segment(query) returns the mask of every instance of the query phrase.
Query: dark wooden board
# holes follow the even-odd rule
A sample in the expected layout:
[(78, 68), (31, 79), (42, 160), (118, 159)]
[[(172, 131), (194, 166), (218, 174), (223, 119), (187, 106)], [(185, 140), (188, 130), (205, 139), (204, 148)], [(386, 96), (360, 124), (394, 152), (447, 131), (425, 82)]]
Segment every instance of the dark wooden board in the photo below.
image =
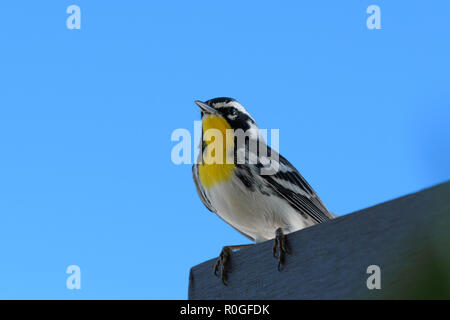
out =
[[(450, 181), (443, 184), (350, 214), (340, 217), (328, 222), (287, 235), (292, 253), (287, 257), (285, 266), (281, 272), (276, 271), (277, 260), (272, 257), (272, 240), (232, 253), (231, 264), (232, 271), (229, 275), (228, 286), (224, 286), (213, 273), (214, 259), (207, 261), (192, 268), (190, 272), (189, 287), (189, 299), (322, 299), (395, 298), (409, 297), (408, 293), (418, 291), (420, 298), (419, 275), (429, 262), (430, 252), (450, 252), (450, 247), (443, 249), (447, 244), (450, 231), (447, 227), (442, 231), (450, 212)], [(369, 290), (365, 282), (370, 275), (366, 273), (368, 265), (378, 265), (381, 269), (381, 290)]]

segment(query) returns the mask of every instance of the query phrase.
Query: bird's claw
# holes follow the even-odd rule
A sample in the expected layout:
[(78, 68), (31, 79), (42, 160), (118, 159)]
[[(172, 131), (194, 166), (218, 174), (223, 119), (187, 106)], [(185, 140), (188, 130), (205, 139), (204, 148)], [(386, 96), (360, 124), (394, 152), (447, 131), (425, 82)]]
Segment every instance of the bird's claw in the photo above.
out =
[[(290, 252), (289, 248), (287, 244), (286, 237), (283, 233), (281, 228), (278, 228), (275, 233), (275, 236), (273, 248), (273, 256), (278, 259), (278, 263), (277, 267), (278, 271), (281, 271), (281, 268), (285, 261), (285, 254), (290, 254)], [(277, 254), (277, 249), (279, 249), (278, 252)]]
[(229, 247), (225, 246), (222, 250), (218, 258), (214, 267), (214, 274), (219, 277), (219, 268), (220, 270), (220, 277), (224, 285), (227, 285), (227, 273), (230, 272), (228, 268), (229, 260), (232, 251)]

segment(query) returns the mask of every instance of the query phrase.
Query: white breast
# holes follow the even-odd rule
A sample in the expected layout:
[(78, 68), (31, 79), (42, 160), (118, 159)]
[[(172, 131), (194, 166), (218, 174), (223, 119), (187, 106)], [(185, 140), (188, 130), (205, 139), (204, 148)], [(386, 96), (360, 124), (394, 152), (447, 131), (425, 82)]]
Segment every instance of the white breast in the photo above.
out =
[(293, 232), (314, 224), (310, 219), (306, 220), (295, 210), (291, 207), (287, 201), (275, 195), (266, 195), (256, 190), (253, 192), (247, 189), (240, 179), (233, 175), (230, 181), (218, 184), (206, 191), (209, 199), (212, 205), (216, 210), (218, 215), (228, 223), (240, 231), (252, 237), (257, 242), (273, 239), (277, 228), (282, 228), (285, 233)]

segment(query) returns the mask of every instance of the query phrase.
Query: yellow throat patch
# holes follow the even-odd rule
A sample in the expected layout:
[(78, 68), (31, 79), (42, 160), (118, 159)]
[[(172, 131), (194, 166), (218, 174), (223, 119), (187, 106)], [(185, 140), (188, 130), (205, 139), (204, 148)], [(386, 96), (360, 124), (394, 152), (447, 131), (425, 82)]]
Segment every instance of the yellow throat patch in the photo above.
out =
[[(232, 131), (226, 129), (232, 129), (227, 121), (223, 117), (215, 115), (209, 115), (204, 118), (202, 123), (203, 133), (203, 141), (205, 141), (206, 146), (203, 152), (203, 160), (201, 164), (199, 164), (199, 175), (200, 181), (205, 188), (210, 188), (215, 185), (230, 180), (232, 176), (235, 166), (233, 162), (234, 138)], [(227, 154), (227, 150), (231, 151), (231, 154)]]

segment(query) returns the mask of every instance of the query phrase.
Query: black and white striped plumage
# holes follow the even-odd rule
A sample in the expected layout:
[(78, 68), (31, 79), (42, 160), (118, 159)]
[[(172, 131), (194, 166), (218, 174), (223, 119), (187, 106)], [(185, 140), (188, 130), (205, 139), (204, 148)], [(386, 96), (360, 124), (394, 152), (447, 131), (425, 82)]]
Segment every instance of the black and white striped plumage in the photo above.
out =
[[(231, 177), (226, 181), (207, 188), (203, 186), (199, 177), (199, 161), (193, 165), (193, 178), (200, 198), (206, 207), (248, 238), (256, 242), (275, 238), (275, 230), (281, 228), (285, 234), (334, 218), (311, 187), (296, 169), (282, 156), (274, 152), (265, 142), (255, 122), (242, 105), (232, 98), (217, 98), (205, 102), (206, 107), (202, 111), (202, 120), (212, 112), (226, 119), (232, 129), (251, 130), (250, 139), (256, 139), (267, 147), (267, 157), (249, 151), (249, 140), (242, 146), (234, 147), (234, 160), (240, 155), (246, 159), (245, 163), (240, 164), (235, 161), (235, 168)], [(271, 154), (272, 161), (278, 157), (278, 171), (271, 175), (261, 175), (261, 168)], [(201, 157), (207, 146), (202, 142), (202, 153), (198, 156)]]

